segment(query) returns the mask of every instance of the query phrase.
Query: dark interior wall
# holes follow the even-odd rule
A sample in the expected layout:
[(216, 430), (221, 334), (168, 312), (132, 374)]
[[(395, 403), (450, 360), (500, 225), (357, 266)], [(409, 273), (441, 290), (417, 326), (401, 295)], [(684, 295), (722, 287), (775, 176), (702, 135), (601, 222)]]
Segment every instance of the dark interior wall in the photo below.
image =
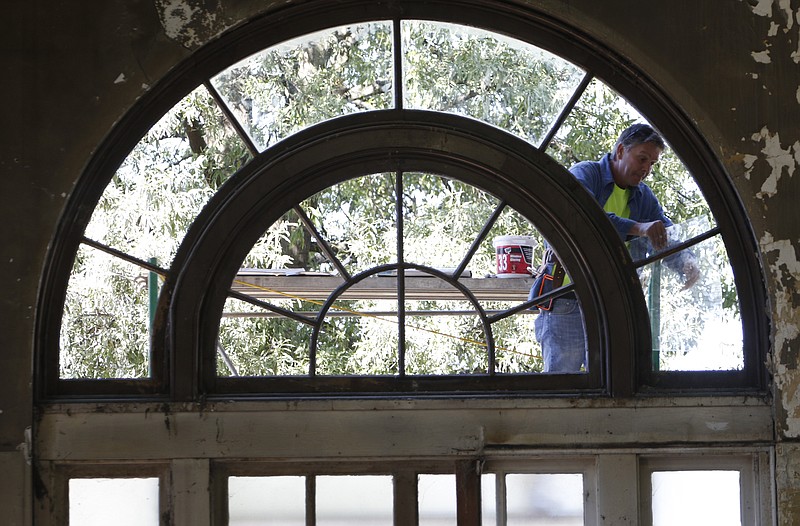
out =
[[(0, 509), (11, 509), (10, 524), (22, 524), (26, 515), (22, 504), (24, 432), (32, 423), (31, 375), (35, 309), (46, 252), (66, 200), (91, 155), (114, 125), (147, 89), (193, 50), (223, 30), (283, 2), (218, 0), (83, 0), (79, 2), (12, 1), (2, 4), (4, 29), (0, 34), (3, 74), (0, 90), (4, 104), (0, 164), (3, 205), (0, 210), (0, 273), (3, 293), (0, 308), (0, 466), (13, 475), (0, 483)], [(781, 523), (800, 522), (800, 485), (791, 475), (800, 463), (796, 442), (800, 436), (800, 374), (797, 370), (797, 354), (800, 349), (800, 205), (800, 175), (794, 173), (800, 161), (800, 1), (732, 0), (717, 1), (675, 0), (638, 3), (627, 0), (531, 0), (527, 3), (584, 30), (636, 64), (671, 96), (705, 136), (734, 181), (752, 223), (764, 263), (772, 320), (773, 372), (775, 376), (776, 432), (782, 446), (778, 448), (777, 471)]]

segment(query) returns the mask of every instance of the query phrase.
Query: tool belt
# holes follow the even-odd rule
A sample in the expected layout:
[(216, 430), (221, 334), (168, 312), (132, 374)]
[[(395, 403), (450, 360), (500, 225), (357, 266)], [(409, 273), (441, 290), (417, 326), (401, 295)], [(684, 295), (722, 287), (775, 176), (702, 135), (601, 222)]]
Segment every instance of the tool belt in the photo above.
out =
[[(547, 248), (544, 255), (543, 262), (533, 274), (534, 282), (529, 292), (528, 301), (540, 296), (548, 293), (562, 286), (565, 278), (565, 272), (563, 266), (552, 249)], [(535, 304), (534, 307), (543, 310), (551, 310), (554, 299), (550, 299), (540, 304)]]

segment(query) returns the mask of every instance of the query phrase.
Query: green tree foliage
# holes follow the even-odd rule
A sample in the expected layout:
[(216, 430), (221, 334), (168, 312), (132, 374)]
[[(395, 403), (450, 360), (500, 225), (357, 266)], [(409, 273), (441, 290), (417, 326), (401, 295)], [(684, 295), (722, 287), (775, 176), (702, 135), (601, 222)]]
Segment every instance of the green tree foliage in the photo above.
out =
[[(86, 230), (86, 236), (142, 260), (154, 259), (159, 266), (168, 266), (191, 223), (216, 189), (251, 157), (205, 89), (199, 88), (182, 100), (144, 136), (117, 171), (101, 197)], [(76, 258), (70, 280), (62, 322), (60, 374), (64, 377), (139, 377), (148, 375), (146, 364), (149, 360), (148, 302), (146, 288), (134, 287), (132, 283), (147, 283), (147, 274), (113, 259), (98, 250), (84, 247)], [(104, 348), (102, 360), (95, 357)]]
[(391, 84), (392, 67), (391, 54), (392, 41), (390, 24), (373, 23), (326, 31), (270, 48), (247, 59), (227, 70), (212, 81), (247, 130), (259, 149), (264, 149), (290, 134), (308, 126), (337, 116), (368, 110), (390, 108), (392, 103)]

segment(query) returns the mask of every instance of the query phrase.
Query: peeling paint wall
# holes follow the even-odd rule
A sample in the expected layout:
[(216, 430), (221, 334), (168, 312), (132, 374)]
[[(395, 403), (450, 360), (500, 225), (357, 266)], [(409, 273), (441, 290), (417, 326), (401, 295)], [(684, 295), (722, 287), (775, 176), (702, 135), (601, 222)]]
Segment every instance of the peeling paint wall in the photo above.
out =
[(749, 179), (756, 162), (766, 162), (770, 169), (769, 175), (762, 185), (756, 197), (763, 199), (774, 196), (778, 190), (778, 183), (783, 175), (791, 177), (800, 161), (800, 139), (784, 149), (781, 145), (778, 133), (773, 134), (765, 127), (750, 137), (751, 141), (762, 147), (758, 156), (748, 154), (744, 155), (745, 169), (745, 176)]
[[(780, 38), (781, 33), (785, 35), (794, 29), (800, 32), (800, 10), (793, 11), (791, 0), (758, 0), (757, 4), (752, 7), (753, 14), (757, 16), (769, 18), (770, 22), (770, 26), (768, 31), (764, 40), (765, 49), (753, 51), (751, 55), (756, 62), (765, 63), (771, 63), (770, 52), (772, 42), (776, 37)], [(790, 53), (790, 57), (797, 63), (800, 63), (800, 46)], [(795, 28), (796, 20), (799, 26)], [(796, 42), (800, 41), (798, 38)]]
[(219, 2), (212, 0), (207, 1), (199, 0), (154, 0), (161, 24), (167, 37), (179, 43), (188, 49), (195, 49), (223, 31), (228, 27), (226, 23), (222, 7)]
[(773, 262), (770, 266), (776, 290), (773, 296), (775, 325), (774, 330), (774, 347), (777, 351), (773, 357), (772, 370), (776, 389), (784, 418), (776, 423), (782, 436), (795, 438), (800, 437), (800, 374), (798, 370), (798, 349), (800, 349), (800, 311), (797, 307), (800, 302), (800, 261), (798, 257), (797, 240), (774, 240), (770, 234), (766, 233), (759, 242), (768, 260)]
[[(766, 86), (773, 78), (781, 78), (782, 71), (796, 69), (800, 61), (800, 9), (789, 0), (760, 0), (751, 7), (754, 15), (769, 20), (769, 27), (762, 36), (763, 48), (750, 51), (755, 66), (751, 74), (752, 81), (763, 83), (762, 97), (770, 99), (768, 107), (776, 109), (766, 117), (774, 118), (775, 123), (765, 123), (748, 137), (741, 137), (742, 147), (751, 151), (742, 155), (745, 177), (759, 187), (754, 197), (761, 202), (765, 215), (784, 208), (789, 214), (784, 223), (761, 233), (759, 240), (772, 290), (773, 344), (772, 369), (778, 403), (776, 429), (781, 437), (794, 439), (800, 437), (800, 372), (798, 368), (798, 352), (800, 348), (800, 252), (800, 236), (791, 217), (793, 210), (796, 219), (797, 182), (794, 176), (800, 162), (800, 132), (796, 123), (788, 127), (779, 119), (785, 111), (790, 116), (793, 112), (775, 103), (784, 101), (789, 105), (800, 104), (800, 88), (795, 77), (790, 93), (795, 93), (794, 98), (783, 99), (782, 94), (774, 94)], [(797, 105), (792, 111), (797, 114)]]
[(761, 35), (761, 46), (750, 51), (752, 66), (749, 73), (762, 100), (761, 107), (769, 110), (760, 115), (763, 119), (751, 133), (741, 138), (745, 178), (753, 184), (755, 201), (760, 204), (763, 218), (776, 218), (760, 234), (759, 240), (770, 290), (772, 322), (772, 353), (770, 366), (774, 382), (776, 429), (776, 479), (777, 517), (779, 525), (797, 524), (800, 520), (800, 450), (797, 441), (800, 436), (800, 294), (800, 215), (798, 203), (798, 179), (795, 174), (800, 163), (800, 125), (798, 121), (800, 102), (800, 83), (797, 74), (787, 76), (787, 72), (797, 71), (800, 64), (800, 5), (790, 0), (759, 0), (750, 4), (754, 15), (769, 22), (768, 29)]

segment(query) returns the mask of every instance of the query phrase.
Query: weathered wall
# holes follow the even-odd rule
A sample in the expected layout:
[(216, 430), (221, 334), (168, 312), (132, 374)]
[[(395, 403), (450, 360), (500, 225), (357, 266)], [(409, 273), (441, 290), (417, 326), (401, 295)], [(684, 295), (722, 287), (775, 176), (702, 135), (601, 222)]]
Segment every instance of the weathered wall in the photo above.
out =
[[(3, 295), (0, 304), (0, 458), (4, 474), (0, 504), (8, 524), (24, 524), (29, 520), (22, 488), (28, 486), (24, 457), (24, 431), (32, 422), (31, 375), (35, 305), (45, 254), (66, 199), (94, 149), (128, 108), (172, 67), (221, 30), (281, 2), (218, 0), (86, 0), (78, 2), (13, 1), (2, 4), (4, 30), (0, 36), (4, 80), (0, 85), (4, 103), (0, 164), (3, 205), (0, 210), (0, 272)], [(800, 443), (800, 372), (797, 367), (800, 344), (800, 206), (800, 178), (793, 173), (800, 162), (800, 0), (662, 0), (639, 4), (624, 0), (532, 0), (528, 3), (570, 22), (627, 56), (675, 98), (713, 146), (732, 177), (750, 217), (764, 259), (771, 311), (776, 422), (779, 517), (782, 524), (800, 523), (800, 477), (796, 476)]]

